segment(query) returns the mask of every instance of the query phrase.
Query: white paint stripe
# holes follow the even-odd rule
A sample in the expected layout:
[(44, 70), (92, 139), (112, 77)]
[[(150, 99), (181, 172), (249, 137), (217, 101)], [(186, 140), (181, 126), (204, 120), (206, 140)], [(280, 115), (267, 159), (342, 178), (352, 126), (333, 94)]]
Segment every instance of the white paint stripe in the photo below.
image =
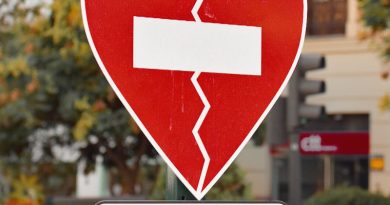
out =
[[(200, 77), (201, 72), (197, 71), (192, 77), (191, 80), (194, 86), (204, 105), (205, 106), (195, 125), (193, 129), (193, 134), (205, 161), (204, 162), (200, 178), (199, 180), (197, 189), (198, 195), (200, 195), (202, 191), (207, 174), (210, 162), (210, 158), (208, 153), (200, 136), (199, 133), (200, 128), (204, 121), (211, 107), (211, 106), (200, 85), (198, 81), (199, 75)], [(201, 23), (201, 20), (198, 14), (198, 11), (200, 7), (203, 2), (203, 0), (197, 0), (192, 10), (192, 13), (196, 22)]]
[[(203, 72), (261, 76), (261, 28), (257, 27), (233, 25), (210, 23), (204, 23), (188, 21), (174, 20), (140, 17), (134, 17), (134, 52), (133, 60), (134, 68), (166, 70)], [(194, 16), (195, 19), (200, 19), (199, 16)], [(198, 0), (195, 6), (199, 4)]]
[(202, 170), (200, 179), (198, 185), (197, 190), (200, 194), (201, 193), (203, 188), (204, 183), (207, 173), (210, 162), (210, 158), (202, 140), (199, 134), (199, 130), (211, 107), (202, 89), (197, 80), (201, 73), (197, 72), (192, 76), (191, 80), (201, 99), (205, 106), (192, 131), (196, 141), (197, 142), (205, 161)]
[(191, 12), (196, 22), (202, 22), (201, 18), (199, 16), (198, 12), (200, 8), (203, 3), (203, 0), (197, 0), (194, 5), (193, 10), (192, 8)]

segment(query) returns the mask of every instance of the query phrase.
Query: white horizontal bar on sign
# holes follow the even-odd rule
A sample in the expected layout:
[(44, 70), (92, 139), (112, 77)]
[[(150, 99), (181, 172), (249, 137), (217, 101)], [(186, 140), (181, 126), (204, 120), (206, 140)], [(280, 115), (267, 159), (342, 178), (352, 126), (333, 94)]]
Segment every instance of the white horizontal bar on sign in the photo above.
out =
[(196, 71), (214, 73), (236, 74), (241, 75), (261, 75), (261, 27), (257, 27), (233, 25), (174, 20), (139, 17), (134, 17), (134, 60), (134, 68), (185, 71)]

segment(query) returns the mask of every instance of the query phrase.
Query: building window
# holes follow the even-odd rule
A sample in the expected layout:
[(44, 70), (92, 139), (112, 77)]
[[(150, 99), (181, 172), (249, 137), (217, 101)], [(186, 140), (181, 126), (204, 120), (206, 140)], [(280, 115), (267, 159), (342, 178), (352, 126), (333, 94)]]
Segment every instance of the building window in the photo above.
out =
[(326, 35), (341, 34), (345, 34), (346, 30), (347, 14), (347, 0), (308, 0), (308, 16), (307, 35)]

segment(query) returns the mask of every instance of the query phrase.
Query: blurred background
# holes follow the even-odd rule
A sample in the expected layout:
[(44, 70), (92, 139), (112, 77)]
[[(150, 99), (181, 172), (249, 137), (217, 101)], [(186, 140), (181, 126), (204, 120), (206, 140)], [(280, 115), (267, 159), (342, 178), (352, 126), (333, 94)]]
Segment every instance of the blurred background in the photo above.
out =
[[(102, 199), (167, 199), (167, 167), (151, 146), (108, 85), (93, 57), (84, 33), (79, 0), (0, 0), (0, 204), (11, 205), (28, 205), (93, 204)], [(325, 205), (390, 204), (390, 82), (389, 78), (390, 42), (390, 0), (308, 0), (309, 9), (306, 41), (298, 68), (286, 90), (252, 140), (205, 198), (209, 200), (281, 200), (293, 205)]]

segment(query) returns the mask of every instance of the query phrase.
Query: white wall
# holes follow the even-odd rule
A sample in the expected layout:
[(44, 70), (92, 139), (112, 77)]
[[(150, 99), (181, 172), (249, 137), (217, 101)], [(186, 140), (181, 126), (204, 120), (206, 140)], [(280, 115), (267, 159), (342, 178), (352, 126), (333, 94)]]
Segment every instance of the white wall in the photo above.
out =
[(102, 160), (98, 158), (96, 166), (94, 172), (87, 175), (85, 175), (83, 169), (84, 171), (85, 164), (84, 162), (80, 162), (78, 166), (77, 179), (76, 196), (80, 198), (108, 197), (110, 194), (109, 195), (108, 184), (109, 186), (107, 172), (101, 162)]
[(252, 191), (253, 196), (258, 199), (269, 199), (271, 196), (271, 185), (272, 181), (271, 180), (272, 176), (271, 174), (272, 170), (271, 163), (271, 158), (268, 146), (257, 147), (251, 141), (239, 155), (235, 161), (241, 169), (245, 171), (246, 181), (248, 183), (251, 185)]

